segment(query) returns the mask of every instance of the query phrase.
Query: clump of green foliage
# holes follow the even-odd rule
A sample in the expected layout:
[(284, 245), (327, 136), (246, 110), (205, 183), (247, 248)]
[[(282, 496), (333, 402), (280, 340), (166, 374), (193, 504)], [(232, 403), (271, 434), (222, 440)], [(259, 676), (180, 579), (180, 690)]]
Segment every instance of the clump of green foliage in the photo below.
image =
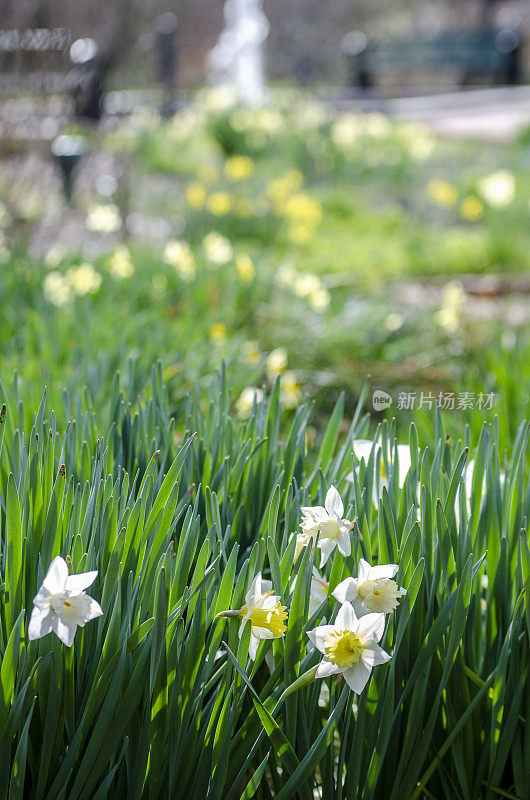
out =
[[(309, 408), (300, 404), (287, 430), (282, 425), (279, 380), (269, 398), (254, 404), (247, 421), (233, 419), (226, 373), (212, 381), (207, 404), (191, 395), (175, 420), (169, 411), (161, 367), (155, 367), (145, 400), (128, 399), (117, 376), (105, 409), (95, 413), (86, 394), (64, 393), (64, 422), (58, 422), (44, 395), (35, 411), (26, 408), (17, 382), (2, 394), (0, 469), (0, 794), (12, 798), (197, 798), (327, 798), (455, 798), (527, 797), (529, 784), (530, 551), (526, 532), (530, 498), (526, 452), (529, 427), (522, 423), (510, 451), (501, 453), (498, 425), (485, 426), (476, 441), (467, 428), (459, 440), (448, 440), (439, 413), (428, 440), (420, 444), (414, 424), (409, 433), (411, 468), (400, 486), (394, 424), (381, 426), (368, 462), (352, 458), (353, 441), (366, 433), (369, 421), (361, 415), (362, 400), (346, 427), (342, 396), (314, 450), (307, 451)], [(393, 659), (376, 669), (359, 697), (337, 678), (314, 680), (320, 654), (308, 647), (307, 631), (337, 615), (332, 591), (343, 578), (356, 574), (361, 556), (373, 564), (399, 564), (398, 581), (408, 591), (388, 620), (382, 644)], [(105, 612), (78, 631), (70, 650), (51, 634), (29, 642), (27, 628), (32, 600), (54, 555), (66, 557), (72, 572), (99, 571), (90, 592)], [(328, 587), (326, 601), (309, 617), (312, 570), (320, 550), (309, 545), (293, 560), (302, 507), (322, 504), (330, 484), (338, 488), (352, 526), (350, 557), (334, 550), (322, 573)], [(289, 613), (285, 636), (260, 643), (254, 662), (248, 658), (249, 626), (238, 636), (239, 621), (217, 613), (242, 607), (247, 589), (258, 572), (269, 578)]]

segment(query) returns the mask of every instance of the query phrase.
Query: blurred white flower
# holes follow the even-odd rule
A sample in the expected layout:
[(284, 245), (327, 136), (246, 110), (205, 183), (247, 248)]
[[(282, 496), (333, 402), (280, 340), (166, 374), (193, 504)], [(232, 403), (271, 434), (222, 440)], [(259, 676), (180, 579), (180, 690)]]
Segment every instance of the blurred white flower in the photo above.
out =
[(294, 286), (297, 276), (297, 272), (291, 264), (282, 264), (279, 268), (276, 275), (276, 279), (279, 286), (292, 288)]
[(334, 624), (319, 626), (307, 634), (315, 646), (324, 656), (316, 671), (316, 678), (322, 678), (341, 673), (349, 686), (355, 693), (360, 694), (368, 681), (373, 667), (388, 662), (391, 656), (378, 645), (384, 631), (385, 619), (384, 614), (368, 614), (358, 619), (351, 604), (347, 602), (341, 606)]
[(187, 282), (192, 280), (195, 276), (196, 272), (196, 263), (191, 249), (188, 243), (182, 240), (171, 240), (166, 245), (164, 252), (164, 260), (174, 268), (182, 279)]
[(63, 261), (67, 254), (67, 249), (65, 245), (61, 244), (55, 244), (50, 247), (44, 258), (44, 263), (48, 269), (52, 269), (56, 267)]
[(43, 284), (43, 293), (47, 300), (57, 307), (61, 307), (71, 302), (73, 295), (73, 290), (68, 280), (63, 275), (56, 271), (51, 271), (45, 278)]
[(216, 268), (225, 264), (233, 257), (233, 251), (232, 246), (229, 240), (218, 232), (212, 231), (203, 238), (203, 248), (206, 258), (212, 266)]
[(238, 415), (241, 419), (247, 419), (249, 416), (253, 406), (254, 402), (258, 403), (262, 401), (263, 397), (263, 392), (260, 388), (254, 387), (246, 387), (241, 393), (241, 394), (236, 402), (236, 408)]
[(94, 268), (92, 264), (88, 263), (84, 263), (76, 267), (71, 267), (66, 274), (66, 278), (75, 293), (80, 296), (83, 296), (90, 293), (95, 293), (100, 287), (102, 280), (101, 276)]
[(287, 351), (283, 348), (280, 347), (273, 350), (266, 359), (266, 367), (269, 380), (274, 381), (278, 375), (282, 373), (287, 368)]
[(105, 233), (111, 233), (120, 229), (122, 223), (118, 207), (113, 204), (94, 204), (89, 208), (85, 223), (86, 228), (94, 232)]
[(301, 507), (303, 517), (300, 526), (304, 534), (310, 534), (316, 542), (317, 533), (321, 533), (317, 545), (321, 552), (321, 558), (320, 567), (324, 566), (332, 551), (337, 547), (343, 556), (349, 556), (351, 552), (350, 523), (342, 518), (344, 511), (343, 503), (338, 492), (335, 487), (331, 486), (327, 493), (324, 507)]
[(94, 581), (98, 573), (94, 571), (69, 576), (67, 562), (59, 556), (52, 561), (42, 584), (33, 601), (34, 605), (28, 628), (28, 639), (34, 640), (53, 632), (69, 648), (73, 643), (77, 627), (82, 627), (89, 621), (103, 615), (102, 606), (84, 592)]
[(324, 287), (320, 287), (309, 295), (309, 302), (311, 306), (315, 311), (319, 312), (323, 312), (329, 308), (331, 299), (329, 292)]
[(515, 197), (515, 179), (513, 174), (505, 170), (500, 170), (480, 180), (478, 184), (478, 190), (480, 195), (485, 202), (492, 207), (497, 208), (505, 207), (511, 204)]
[(294, 284), (294, 292), (301, 297), (308, 297), (313, 293), (317, 291), (321, 288), (321, 282), (319, 277), (312, 273), (300, 273), (296, 278)]
[(351, 603), (357, 616), (360, 617), (370, 612), (383, 613), (389, 613), (397, 607), (400, 597), (406, 594), (406, 590), (399, 587), (393, 579), (400, 566), (393, 564), (372, 566), (361, 557), (358, 567), (358, 578), (349, 577), (340, 582), (333, 592), (333, 595), (341, 604), (347, 602)]
[(107, 264), (107, 268), (114, 279), (119, 280), (129, 278), (134, 274), (135, 270), (131, 257), (130, 250), (124, 245), (120, 245), (109, 258)]
[[(368, 463), (372, 450), (375, 446), (374, 462), (377, 466), (378, 452), (383, 450), (380, 441), (374, 442), (370, 440), (357, 439), (353, 441), (352, 446), (354, 457), (359, 461), (364, 460), (367, 465)], [(397, 450), (399, 466), (398, 483), (399, 488), (403, 487), (409, 470), (411, 466), (410, 446), (406, 445), (401, 445), (397, 444)], [(383, 492), (383, 488), (388, 488), (389, 482), (389, 475), (386, 474), (384, 462), (381, 452), (380, 471), (379, 480), (374, 482), (373, 493), (373, 503), (377, 506)], [(392, 455), (388, 458), (389, 468), (393, 469), (393, 447), (392, 449)], [(346, 476), (346, 480), (353, 481), (353, 473), (351, 472)], [(358, 466), (355, 471), (358, 475)]]

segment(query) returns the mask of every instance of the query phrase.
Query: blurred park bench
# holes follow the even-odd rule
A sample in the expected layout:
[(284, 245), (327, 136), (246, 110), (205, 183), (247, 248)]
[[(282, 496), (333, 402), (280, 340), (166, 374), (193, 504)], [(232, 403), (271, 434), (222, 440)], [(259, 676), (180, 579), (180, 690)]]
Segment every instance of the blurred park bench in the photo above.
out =
[(0, 30), (0, 94), (5, 95), (13, 95), (22, 93), (48, 95), (61, 91), (65, 74), (69, 66), (68, 51), (71, 40), (70, 32), (63, 28), (47, 29), (43, 28), (21, 29)]
[(407, 76), (413, 76), (416, 83), (419, 76), (424, 84), (429, 74), (438, 82), (444, 77), (457, 85), (463, 86), (479, 83), (510, 85), (516, 84), (520, 78), (520, 56), (519, 37), (514, 30), (483, 29), (472, 31), (446, 31), (431, 35), (374, 39), (369, 42), (361, 32), (353, 31), (345, 36), (342, 43), (342, 52), (348, 61), (350, 85), (369, 89), (386, 80), (393, 85), (407, 85)]

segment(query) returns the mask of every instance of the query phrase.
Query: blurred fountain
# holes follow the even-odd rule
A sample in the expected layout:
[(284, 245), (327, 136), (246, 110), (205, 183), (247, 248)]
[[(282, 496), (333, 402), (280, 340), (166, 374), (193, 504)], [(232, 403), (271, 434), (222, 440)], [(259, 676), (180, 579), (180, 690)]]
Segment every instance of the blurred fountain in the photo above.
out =
[(224, 7), (225, 27), (215, 47), (209, 55), (210, 78), (212, 83), (235, 86), (239, 100), (244, 106), (262, 106), (265, 98), (265, 84), (263, 64), (263, 44), (269, 32), (269, 25), (262, 8), (262, 0), (227, 0)]

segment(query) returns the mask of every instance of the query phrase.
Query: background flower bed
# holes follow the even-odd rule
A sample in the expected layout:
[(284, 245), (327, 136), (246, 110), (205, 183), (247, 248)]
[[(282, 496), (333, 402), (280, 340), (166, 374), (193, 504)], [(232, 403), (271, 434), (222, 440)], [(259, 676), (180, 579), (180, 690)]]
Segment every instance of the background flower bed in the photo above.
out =
[[(104, 404), (115, 369), (120, 369), (133, 396), (142, 391), (152, 363), (161, 357), (173, 408), (197, 382), (204, 391), (212, 371), (226, 358), (235, 390), (271, 388), (267, 357), (280, 347), (286, 351), (286, 405), (295, 405), (300, 392), (312, 395), (325, 418), (343, 388), (351, 406), (370, 373), (374, 384), (395, 394), (400, 390), (496, 392), (502, 437), (514, 438), (519, 410), (528, 404), (528, 225), (530, 194), (526, 140), (496, 147), (440, 140), (418, 126), (393, 123), (378, 114), (337, 113), (300, 93), (277, 93), (276, 104), (258, 113), (238, 109), (223, 93), (206, 93), (167, 123), (152, 112), (141, 111), (113, 131), (92, 141), (94, 157), (100, 154), (105, 167), (89, 161), (76, 196), (77, 208), (63, 213), (57, 183), (40, 192), (38, 186), (3, 179), (0, 223), (4, 230), (1, 276), (4, 378), (16, 369), (24, 378), (26, 396), (35, 406), (45, 383), (57, 409), (63, 386), (77, 389), (86, 384), (97, 408)], [(453, 434), (467, 420), (477, 436), (485, 415), (454, 413), (446, 423)], [(76, 220), (83, 230), (72, 245), (62, 230)], [(120, 165), (108, 199), (108, 159)], [(400, 415), (405, 435), (411, 416), (405, 412)], [(496, 274), (494, 283), (478, 276)]]
[[(381, 455), (360, 464), (352, 460), (352, 443), (368, 429), (359, 407), (345, 436), (339, 434), (344, 404), (338, 403), (317, 453), (306, 454), (308, 408), (302, 404), (282, 440), (279, 380), (269, 401), (255, 405), (245, 423), (229, 416), (230, 395), (224, 374), (212, 382), (210, 404), (205, 414), (193, 398), (175, 422), (171, 419), (160, 367), (153, 371), (149, 402), (137, 405), (126, 400), (117, 380), (112, 387), (109, 417), (94, 414), (85, 400), (65, 395), (70, 425), (59, 425), (45, 398), (33, 415), (21, 395), (4, 394), (0, 483), (2, 501), (1, 686), (0, 743), (3, 793), (15, 797), (314, 797), (415, 797), (467, 797), (526, 796), (528, 785), (528, 685), (530, 557), (526, 529), (530, 497), (525, 457), (528, 429), (522, 425), (512, 449), (500, 460), (497, 425), (471, 442), (469, 429), (458, 442), (446, 438), (442, 420), (427, 449), (410, 427), (411, 468), (402, 490), (398, 487), (393, 427), (383, 425), (381, 436), (388, 486), (376, 508), (372, 503), (374, 479), (381, 471)], [(398, 582), (408, 591), (389, 620), (382, 644), (393, 660), (375, 669), (365, 691), (356, 697), (336, 678), (313, 682), (319, 654), (307, 648), (306, 632), (337, 611), (330, 592), (355, 569), (361, 555), (371, 563), (399, 563)], [(102, 605), (103, 616), (78, 630), (72, 650), (50, 636), (28, 643), (26, 631), (32, 600), (53, 555), (67, 556), (73, 572), (99, 570), (90, 594)], [(356, 520), (349, 558), (335, 549), (323, 570), (329, 596), (310, 619), (308, 609), (313, 554), (308, 546), (292, 564), (301, 506), (321, 504), (331, 483), (339, 488), (348, 518)], [(215, 617), (220, 610), (241, 608), (246, 589), (259, 571), (270, 577), (288, 612), (286, 637), (260, 643), (255, 662), (248, 659), (249, 630), (238, 638), (239, 621)], [(475, 458), (474, 471), (465, 470), (470, 454)], [(272, 646), (274, 666), (264, 659)], [(186, 428), (184, 436), (175, 436), (175, 426)]]

